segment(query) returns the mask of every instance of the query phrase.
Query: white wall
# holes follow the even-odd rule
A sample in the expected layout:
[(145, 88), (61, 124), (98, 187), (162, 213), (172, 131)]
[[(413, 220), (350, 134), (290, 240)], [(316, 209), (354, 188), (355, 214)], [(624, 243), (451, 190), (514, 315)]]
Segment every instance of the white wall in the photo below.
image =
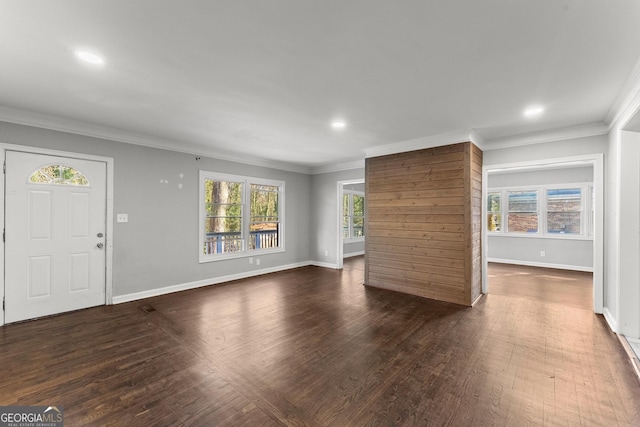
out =
[[(490, 261), (505, 262), (509, 263), (588, 271), (593, 271), (593, 239), (586, 239), (564, 238), (554, 235), (542, 237), (523, 236), (512, 236), (496, 233), (488, 233), (488, 256)], [(532, 171), (489, 174), (487, 186), (489, 191), (498, 188), (525, 186), (538, 186), (556, 184), (576, 184), (593, 182), (593, 167), (569, 167)], [(540, 255), (544, 250), (545, 256)]]
[(620, 131), (613, 129), (609, 135), (609, 143), (607, 157), (605, 201), (605, 238), (604, 289), (604, 315), (613, 331), (618, 331), (619, 305), (619, 243), (620, 239), (619, 226), (619, 193), (620, 171)]
[[(55, 131), (0, 122), (0, 143), (23, 145), (110, 157), (114, 159), (114, 212), (129, 214), (129, 223), (115, 223), (113, 237), (113, 294), (115, 298), (195, 282), (210, 281), (236, 275), (249, 275), (256, 272), (304, 263), (311, 261), (309, 237), (315, 227), (311, 221), (311, 177), (308, 175), (203, 157), (197, 162), (196, 156)], [(219, 172), (238, 174), (285, 181), (285, 252), (260, 256), (262, 265), (249, 264), (248, 259), (244, 258), (198, 264), (198, 173), (200, 169)], [(169, 180), (168, 184), (160, 183), (160, 180)]]
[(635, 132), (621, 131), (620, 155), (619, 220), (620, 227), (619, 248), (619, 333), (634, 338), (640, 338), (640, 133)]

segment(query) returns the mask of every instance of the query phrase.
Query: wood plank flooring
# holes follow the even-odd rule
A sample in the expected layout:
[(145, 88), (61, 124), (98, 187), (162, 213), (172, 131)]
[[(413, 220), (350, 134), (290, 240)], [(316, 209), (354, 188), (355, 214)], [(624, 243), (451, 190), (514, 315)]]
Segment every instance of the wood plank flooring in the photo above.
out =
[[(640, 384), (622, 347), (601, 316), (592, 314), (589, 303), (581, 307), (591, 291), (589, 285), (581, 297), (576, 282), (558, 279), (553, 291), (573, 296), (550, 298), (549, 289), (535, 290), (534, 281), (548, 286), (550, 271), (541, 271), (538, 279), (520, 277), (502, 266), (491, 266), (490, 293), (470, 308), (362, 286), (363, 259), (346, 259), (344, 271), (309, 267), (113, 306), (100, 307), (0, 328), (0, 405), (58, 405), (64, 407), (65, 425), (166, 426), (262, 426), (300, 425), (321, 426), (401, 425), (502, 426), (539, 425), (640, 426)], [(517, 285), (529, 281), (529, 290)]]

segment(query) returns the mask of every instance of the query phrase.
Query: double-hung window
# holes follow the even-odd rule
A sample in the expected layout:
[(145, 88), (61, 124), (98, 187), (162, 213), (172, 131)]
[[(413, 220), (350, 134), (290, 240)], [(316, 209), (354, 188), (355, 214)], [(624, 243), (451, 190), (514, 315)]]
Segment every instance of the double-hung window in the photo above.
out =
[(489, 232), (498, 232), (502, 230), (502, 204), (501, 202), (502, 196), (501, 192), (489, 192), (487, 200), (487, 224)]
[(343, 194), (343, 239), (360, 240), (364, 239), (364, 226), (365, 204), (365, 197), (363, 193), (350, 191)]
[(280, 217), (279, 213), (280, 185), (269, 185), (252, 183), (250, 186), (250, 239), (249, 248), (252, 250), (278, 248), (279, 244)]
[(283, 237), (284, 182), (241, 176), (220, 174), (204, 171), (200, 171), (200, 229), (199, 256), (200, 262), (205, 262), (252, 255), (258, 252), (275, 252), (284, 250)]
[(513, 233), (538, 233), (538, 190), (528, 190), (526, 191), (507, 191), (508, 205), (508, 218), (507, 231)]
[(516, 235), (547, 238), (578, 239), (589, 239), (593, 237), (595, 202), (595, 191), (592, 183), (579, 183), (577, 184), (546, 185), (525, 187), (493, 188), (487, 192), (486, 208), (487, 222), (487, 231), (493, 235), (512, 236)]
[(546, 191), (547, 233), (580, 235), (582, 231), (582, 192), (581, 188), (568, 188), (564, 189), (549, 189)]

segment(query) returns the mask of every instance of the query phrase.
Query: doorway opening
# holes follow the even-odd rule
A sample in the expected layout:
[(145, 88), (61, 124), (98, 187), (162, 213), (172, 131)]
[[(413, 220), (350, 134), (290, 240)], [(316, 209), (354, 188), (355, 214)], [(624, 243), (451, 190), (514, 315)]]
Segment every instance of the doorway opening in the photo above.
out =
[[(490, 293), (491, 277), (498, 283), (500, 278), (523, 279), (536, 277), (557, 280), (561, 283), (578, 282), (590, 281), (590, 305), (595, 313), (603, 313), (603, 158), (602, 153), (584, 156), (509, 164), (483, 166), (483, 293)], [(496, 292), (505, 292), (504, 288), (497, 286)], [(543, 285), (535, 292), (545, 292)], [(520, 274), (514, 266), (522, 266)]]
[(365, 222), (364, 216), (366, 199), (365, 198), (365, 183), (364, 179), (353, 179), (355, 180), (339, 181), (337, 184), (338, 204), (337, 215), (338, 219), (337, 260), (336, 264), (338, 269), (342, 269), (344, 264), (344, 259), (364, 255), (365, 251), (365, 230), (364, 226)]

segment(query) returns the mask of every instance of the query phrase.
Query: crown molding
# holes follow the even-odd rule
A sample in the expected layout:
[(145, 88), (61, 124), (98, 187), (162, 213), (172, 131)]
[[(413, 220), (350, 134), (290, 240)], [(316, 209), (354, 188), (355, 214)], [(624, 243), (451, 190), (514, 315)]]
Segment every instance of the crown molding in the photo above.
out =
[(483, 149), (484, 142), (475, 131), (469, 130), (437, 135), (426, 137), (400, 142), (373, 147), (366, 150), (366, 158), (375, 157), (430, 148), (441, 146), (448, 145), (470, 141), (479, 146), (479, 148)]
[(609, 131), (615, 128), (620, 129), (624, 129), (632, 118), (640, 111), (640, 81), (638, 86), (633, 88), (626, 98), (626, 104), (622, 107), (620, 109), (611, 123), (609, 123)]
[(627, 78), (605, 118), (605, 123), (607, 123), (610, 131), (617, 124), (621, 129), (640, 108), (640, 58), (638, 58), (631, 72)]
[(65, 118), (49, 115), (16, 110), (0, 106), (0, 121), (57, 131), (129, 144), (200, 156), (210, 157), (221, 160), (305, 174), (311, 174), (311, 168), (307, 166), (275, 161), (248, 156), (237, 156), (219, 153), (214, 149), (191, 143), (186, 143), (139, 134)]
[(473, 129), (469, 131), (469, 141), (476, 145), (479, 148), (484, 151), (486, 146), (485, 140), (474, 130)]
[(330, 164), (322, 165), (311, 168), (311, 174), (315, 175), (320, 174), (334, 172), (349, 170), (362, 169), (365, 167), (365, 163), (364, 159), (360, 160), (353, 161), (334, 164)]
[(485, 142), (485, 151), (531, 145), (549, 142), (580, 138), (602, 135), (609, 133), (609, 127), (604, 123), (594, 123), (539, 132), (523, 134), (494, 139)]

